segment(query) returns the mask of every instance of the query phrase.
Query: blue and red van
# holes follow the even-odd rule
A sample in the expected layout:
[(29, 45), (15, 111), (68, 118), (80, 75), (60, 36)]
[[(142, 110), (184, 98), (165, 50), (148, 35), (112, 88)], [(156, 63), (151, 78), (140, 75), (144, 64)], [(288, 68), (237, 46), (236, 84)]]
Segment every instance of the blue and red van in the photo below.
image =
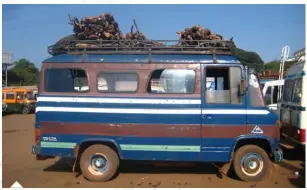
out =
[[(255, 74), (251, 72), (234, 56), (229, 51), (221, 50), (217, 47), (207, 48), (187, 49), (183, 46), (174, 50), (169, 47), (131, 48), (110, 47), (103, 49), (85, 49), (80, 50), (71, 48), (68, 52), (44, 60), (42, 64), (39, 92), (37, 100), (35, 132), (35, 144), (31, 149), (38, 159), (52, 158), (56, 156), (65, 157), (73, 157), (78, 164), (85, 178), (91, 181), (106, 181), (111, 179), (118, 169), (121, 160), (149, 161), (214, 162), (231, 163), (234, 170), (238, 177), (245, 181), (259, 181), (267, 175), (271, 162), (278, 162), (282, 160), (282, 152), (278, 149), (279, 141), (279, 122), (277, 116), (265, 105), (259, 82)], [(214, 80), (214, 87), (209, 90), (206, 87), (206, 77)]]

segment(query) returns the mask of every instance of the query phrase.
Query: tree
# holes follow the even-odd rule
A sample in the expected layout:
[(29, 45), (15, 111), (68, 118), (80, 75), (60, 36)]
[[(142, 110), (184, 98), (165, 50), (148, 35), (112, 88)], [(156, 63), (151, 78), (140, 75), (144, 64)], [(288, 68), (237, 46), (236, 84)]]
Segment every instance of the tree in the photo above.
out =
[(35, 67), (34, 63), (32, 63), (29, 61), (25, 59), (21, 59), (18, 61), (14, 62), (14, 66), (12, 69), (8, 70), (8, 84), (10, 85), (14, 84), (23, 85), (36, 85), (39, 81), (40, 72), (39, 72), (38, 68)]
[(235, 48), (237, 49), (233, 50), (233, 54), (238, 57), (242, 64), (246, 65), (248, 68), (253, 69), (257, 72), (262, 72), (264, 65), (264, 63), (260, 56), (257, 53), (243, 50), (244, 49)]
[[(280, 60), (275, 60), (271, 61), (265, 64), (264, 66), (264, 70), (279, 71), (280, 65)], [(286, 70), (288, 69), (296, 62), (285, 62), (284, 69), (284, 71), (288, 71)]]

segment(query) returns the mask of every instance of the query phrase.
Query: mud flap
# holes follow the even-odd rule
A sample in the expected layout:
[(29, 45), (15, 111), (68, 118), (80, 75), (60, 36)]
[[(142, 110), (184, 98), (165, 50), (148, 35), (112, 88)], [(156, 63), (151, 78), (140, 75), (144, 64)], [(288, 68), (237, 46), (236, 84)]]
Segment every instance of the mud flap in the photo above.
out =
[(229, 170), (231, 167), (231, 162), (228, 162), (224, 164), (220, 167), (213, 163), (211, 164), (217, 168), (220, 174), (224, 174), (223, 175), (228, 177), (229, 171)]

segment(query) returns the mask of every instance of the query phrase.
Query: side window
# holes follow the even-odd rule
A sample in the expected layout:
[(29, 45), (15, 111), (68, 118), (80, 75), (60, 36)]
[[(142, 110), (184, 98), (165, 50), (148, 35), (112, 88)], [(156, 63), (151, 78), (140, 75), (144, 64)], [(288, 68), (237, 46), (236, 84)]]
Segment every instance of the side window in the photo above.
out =
[(4, 93), (2, 93), (2, 100), (4, 100)]
[(85, 70), (72, 68), (47, 68), (45, 72), (45, 91), (50, 92), (87, 92), (89, 91), (89, 87), (88, 78), (86, 73)]
[(283, 100), (287, 102), (290, 102), (291, 101), (292, 93), (293, 80), (291, 79), (289, 79), (285, 81), (284, 87)]
[(194, 93), (195, 89), (195, 87), (196, 75), (194, 70), (186, 69), (161, 69), (157, 70), (154, 70), (151, 75), (147, 88), (147, 92), (152, 93), (162, 93), (166, 94), (166, 93), (170, 94), (175, 93), (181, 94)]
[(133, 73), (113, 72), (100, 72), (97, 77), (97, 90), (100, 92), (109, 92), (107, 93), (114, 92), (134, 92), (134, 93), (138, 91), (139, 77), (137, 73)]
[(208, 103), (231, 104), (240, 104), (239, 88), (241, 79), (242, 79), (242, 72), (240, 67), (218, 68), (211, 67), (207, 67), (206, 72), (206, 90), (205, 94), (206, 102)]
[(294, 82), (293, 93), (292, 98), (292, 102), (299, 103), (301, 102), (302, 90), (302, 78), (297, 78), (297, 80), (296, 78)]
[(22, 92), (17, 92), (17, 100), (23, 100), (24, 96), (23, 94), (25, 93)]
[(7, 92), (6, 95), (6, 99), (9, 100), (14, 100), (14, 92)]

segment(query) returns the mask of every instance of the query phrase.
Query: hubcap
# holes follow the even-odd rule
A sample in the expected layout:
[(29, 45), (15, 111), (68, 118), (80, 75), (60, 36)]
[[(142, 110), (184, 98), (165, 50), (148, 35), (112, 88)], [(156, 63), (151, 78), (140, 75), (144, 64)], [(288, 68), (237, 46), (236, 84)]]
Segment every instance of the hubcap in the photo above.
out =
[(88, 168), (91, 173), (95, 175), (102, 175), (107, 171), (109, 167), (109, 163), (106, 156), (102, 155), (104, 154), (95, 153), (89, 157), (88, 164)]
[(259, 154), (255, 153), (247, 153), (246, 156), (245, 154), (241, 160), (241, 169), (245, 175), (251, 176), (255, 176), (259, 174), (263, 169), (263, 160), (261, 156)]

